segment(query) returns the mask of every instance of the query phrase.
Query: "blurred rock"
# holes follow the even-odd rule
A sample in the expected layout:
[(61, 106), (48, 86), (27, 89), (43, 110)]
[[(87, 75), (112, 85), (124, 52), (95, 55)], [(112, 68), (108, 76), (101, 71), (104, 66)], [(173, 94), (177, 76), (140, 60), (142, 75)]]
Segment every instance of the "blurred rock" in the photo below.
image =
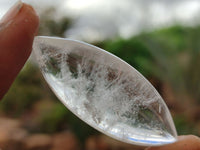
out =
[(18, 120), (10, 119), (0, 118), (0, 147), (4, 150), (22, 150), (22, 148), (23, 142), (27, 135), (28, 134), (26, 130), (25, 130), (20, 127), (21, 125), (19, 121)]
[(0, 118), (0, 128), (7, 127), (10, 129), (13, 128), (20, 127), (21, 125), (20, 121), (15, 119), (4, 118)]
[(88, 138), (85, 143), (85, 149), (88, 150), (97, 150), (97, 143), (96, 136), (92, 136)]
[(70, 132), (63, 132), (61, 133), (56, 134), (53, 136), (52, 149), (50, 150), (79, 150), (79, 144), (75, 136)]
[(27, 150), (49, 150), (51, 146), (52, 140), (52, 139), (49, 135), (41, 134), (36, 134), (29, 136), (25, 139), (24, 144), (24, 149)]
[(88, 150), (110, 150), (111, 148), (109, 144), (100, 136), (91, 136), (86, 140), (85, 145), (85, 149)]

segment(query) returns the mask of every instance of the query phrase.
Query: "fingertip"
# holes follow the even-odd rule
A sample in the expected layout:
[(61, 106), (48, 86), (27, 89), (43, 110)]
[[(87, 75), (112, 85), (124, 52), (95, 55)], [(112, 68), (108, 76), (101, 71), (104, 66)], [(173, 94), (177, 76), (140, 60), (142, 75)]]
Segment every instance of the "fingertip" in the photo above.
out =
[(0, 23), (0, 90), (0, 99), (2, 98), (7, 91), (17, 75), (23, 66), (30, 55), (32, 49), (32, 45), (34, 37), (37, 33), (39, 24), (39, 18), (37, 14), (34, 9), (30, 5), (23, 3), (22, 2), (22, 6), (18, 7), (18, 5), (14, 5), (3, 18)]
[(179, 140), (174, 143), (170, 144), (157, 147), (151, 147), (144, 149), (147, 150), (200, 150), (200, 138), (196, 136), (192, 135), (182, 135), (184, 136), (179, 136), (178, 139)]
[(35, 36), (37, 34), (39, 25), (39, 17), (37, 13), (36, 12), (33, 7), (25, 3), (24, 2), (21, 10), (21, 13), (19, 14), (18, 19), (20, 21), (21, 25), (27, 28), (27, 30), (31, 36)]

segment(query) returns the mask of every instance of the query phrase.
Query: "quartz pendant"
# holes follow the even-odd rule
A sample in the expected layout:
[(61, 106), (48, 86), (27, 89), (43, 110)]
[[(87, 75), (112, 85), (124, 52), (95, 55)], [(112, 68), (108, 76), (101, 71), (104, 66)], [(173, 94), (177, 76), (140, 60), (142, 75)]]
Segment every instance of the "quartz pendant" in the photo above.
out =
[(161, 97), (155, 89), (136, 69), (117, 57), (97, 47), (78, 41), (66, 39), (45, 37), (36, 37), (34, 41), (33, 49), (42, 72), (46, 80), (53, 91), (66, 107), (81, 119), (91, 126), (105, 134), (118, 140), (136, 145), (149, 146), (166, 144), (171, 143), (176, 141), (177, 134), (169, 110)]

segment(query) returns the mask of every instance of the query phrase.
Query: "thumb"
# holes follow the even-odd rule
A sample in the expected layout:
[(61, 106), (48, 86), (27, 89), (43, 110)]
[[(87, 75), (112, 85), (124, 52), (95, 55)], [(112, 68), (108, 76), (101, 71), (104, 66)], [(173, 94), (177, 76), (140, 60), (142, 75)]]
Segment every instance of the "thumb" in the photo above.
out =
[(2, 98), (7, 91), (17, 75), (25, 63), (29, 56), (31, 52), (33, 40), (38, 28), (39, 20), (38, 15), (37, 17), (36, 13), (32, 7), (19, 1), (12, 7), (0, 21), (0, 99)]
[(178, 141), (174, 143), (162, 146), (157, 147), (153, 147), (145, 149), (146, 150), (200, 150), (200, 138), (196, 137), (198, 136), (190, 135), (186, 135), (188, 136), (180, 136), (178, 137)]

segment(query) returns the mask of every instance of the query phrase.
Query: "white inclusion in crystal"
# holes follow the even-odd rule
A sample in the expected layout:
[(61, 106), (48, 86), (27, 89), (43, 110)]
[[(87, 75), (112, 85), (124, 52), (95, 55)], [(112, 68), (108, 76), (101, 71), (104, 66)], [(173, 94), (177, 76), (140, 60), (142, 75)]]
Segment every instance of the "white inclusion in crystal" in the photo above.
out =
[(176, 139), (176, 131), (169, 112), (165, 104), (160, 96), (147, 80), (133, 68), (115, 56), (95, 47), (77, 41), (46, 38), (38, 37), (34, 42), (34, 49), (45, 78), (54, 92), (67, 107), (80, 118), (98, 130), (116, 139), (129, 143), (140, 145), (159, 145), (174, 142)]

